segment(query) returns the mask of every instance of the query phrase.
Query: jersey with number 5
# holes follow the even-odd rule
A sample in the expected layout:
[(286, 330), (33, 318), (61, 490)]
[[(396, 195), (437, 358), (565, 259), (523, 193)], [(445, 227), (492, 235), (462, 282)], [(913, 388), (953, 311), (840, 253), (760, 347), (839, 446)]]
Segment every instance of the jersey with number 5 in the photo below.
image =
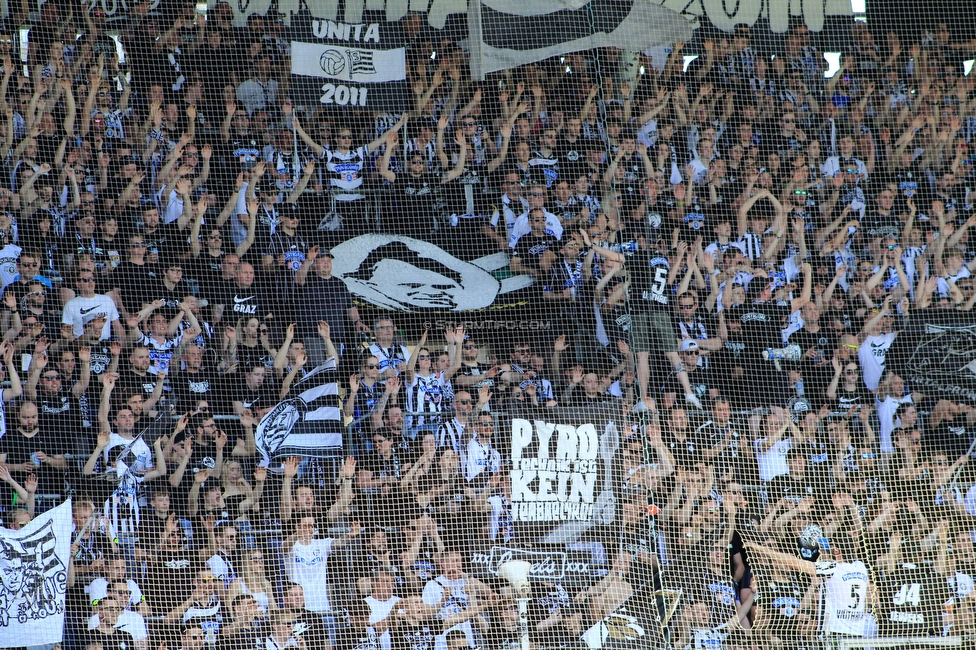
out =
[(636, 311), (648, 311), (656, 309), (668, 309), (670, 298), (670, 288), (667, 283), (670, 270), (670, 264), (668, 259), (662, 254), (656, 252), (642, 251), (633, 256), (626, 264), (632, 280), (631, 291), (631, 308)]
[(823, 580), (821, 587), (821, 631), (825, 634), (838, 634), (856, 636), (863, 636), (867, 620), (865, 614), (868, 580), (868, 570), (862, 561), (856, 561), (852, 563), (825, 561), (817, 563), (816, 572)]

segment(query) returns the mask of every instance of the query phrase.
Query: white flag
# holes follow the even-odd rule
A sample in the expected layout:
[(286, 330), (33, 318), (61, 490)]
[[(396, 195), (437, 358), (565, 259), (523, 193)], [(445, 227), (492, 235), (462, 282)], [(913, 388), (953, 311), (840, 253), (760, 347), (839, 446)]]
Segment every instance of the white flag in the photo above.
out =
[(561, 54), (608, 46), (638, 51), (661, 45), (689, 41), (693, 34), (693, 27), (680, 13), (658, 5), (651, 0), (474, 0), (468, 4), (468, 21), (471, 75), (473, 79), (482, 80), (489, 73), (543, 60)]
[(0, 528), (0, 648), (20, 647), (60, 643), (63, 639), (65, 604), (71, 537), (72, 507), (69, 499), (61, 505), (39, 516), (23, 529), (16, 531)]

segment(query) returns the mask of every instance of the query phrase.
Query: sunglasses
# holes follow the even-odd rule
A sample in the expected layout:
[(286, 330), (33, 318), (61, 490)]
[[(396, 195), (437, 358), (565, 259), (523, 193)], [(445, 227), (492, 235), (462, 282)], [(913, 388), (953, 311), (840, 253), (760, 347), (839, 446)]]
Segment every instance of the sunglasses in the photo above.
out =
[(376, 364), (367, 364), (363, 366), (365, 367), (363, 368), (370, 369), (378, 369), (380, 365)]

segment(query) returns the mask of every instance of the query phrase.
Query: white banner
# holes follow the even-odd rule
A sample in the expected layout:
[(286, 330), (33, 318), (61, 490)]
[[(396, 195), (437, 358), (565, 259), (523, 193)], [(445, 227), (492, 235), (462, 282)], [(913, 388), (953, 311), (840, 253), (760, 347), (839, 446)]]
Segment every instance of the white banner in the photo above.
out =
[[(599, 463), (600, 438), (594, 425), (587, 423), (578, 427), (535, 420), (512, 419), (512, 443), (511, 497), (514, 520), (530, 522), (592, 521), (594, 517), (595, 489)], [(531, 448), (533, 455), (527, 453)]]
[(70, 557), (72, 511), (70, 498), (61, 505), (39, 516), (23, 529), (16, 531), (0, 528), (0, 648), (31, 646), (60, 643), (63, 639), (67, 574)]
[(687, 43), (693, 36), (692, 25), (677, 11), (655, 4), (650, 0), (591, 0), (587, 2), (575, 0), (472, 0), (468, 7), (469, 48), (472, 79), (483, 80), (489, 73), (543, 60), (561, 54), (609, 46), (627, 50), (642, 50), (679, 41)]
[(292, 41), (292, 74), (314, 77), (319, 77), (358, 83), (381, 83), (404, 80), (406, 76), (405, 48), (382, 50), (362, 49), (333, 44), (311, 43)]

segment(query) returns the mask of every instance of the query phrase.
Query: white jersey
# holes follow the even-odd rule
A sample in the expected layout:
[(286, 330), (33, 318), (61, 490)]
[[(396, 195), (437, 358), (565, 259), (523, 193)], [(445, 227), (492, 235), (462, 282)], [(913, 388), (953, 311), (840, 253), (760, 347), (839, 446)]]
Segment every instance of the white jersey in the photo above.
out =
[[(407, 390), (407, 411), (411, 413), (440, 413), (448, 403), (443, 371), (425, 377), (419, 374), (415, 374), (412, 382)], [(421, 426), (432, 423), (437, 424), (440, 420), (436, 417), (422, 416), (407, 416), (407, 426)]]
[(18, 260), (23, 248), (13, 244), (9, 244), (0, 249), (0, 284), (4, 288), (19, 278), (18, 265)]
[(884, 372), (886, 355), (896, 337), (894, 332), (875, 336), (867, 336), (864, 342), (859, 346), (858, 357), (862, 369), (865, 386), (872, 391), (876, 391), (880, 380)]
[(365, 197), (357, 191), (363, 184), (369, 154), (366, 147), (360, 147), (344, 153), (328, 149), (323, 150), (323, 158), (326, 162), (325, 167), (328, 173), (330, 187), (341, 192), (335, 196), (336, 200), (343, 201), (361, 200)]
[(863, 636), (868, 618), (865, 613), (868, 581), (868, 570), (862, 561), (850, 563), (826, 561), (816, 563), (816, 573), (824, 579), (820, 590), (821, 634), (839, 634), (853, 636)]
[(313, 612), (322, 613), (330, 611), (330, 606), (328, 594), (328, 582), (327, 563), (332, 551), (334, 539), (330, 538), (324, 539), (313, 539), (308, 546), (297, 542), (286, 560), (286, 571), (291, 582), (302, 585), (305, 599), (305, 609)]
[(406, 366), (410, 358), (410, 351), (403, 345), (394, 344), (388, 348), (381, 347), (378, 343), (372, 343), (369, 348), (369, 353), (377, 358), (379, 362), (379, 371), (381, 374), (391, 367), (399, 374)]

